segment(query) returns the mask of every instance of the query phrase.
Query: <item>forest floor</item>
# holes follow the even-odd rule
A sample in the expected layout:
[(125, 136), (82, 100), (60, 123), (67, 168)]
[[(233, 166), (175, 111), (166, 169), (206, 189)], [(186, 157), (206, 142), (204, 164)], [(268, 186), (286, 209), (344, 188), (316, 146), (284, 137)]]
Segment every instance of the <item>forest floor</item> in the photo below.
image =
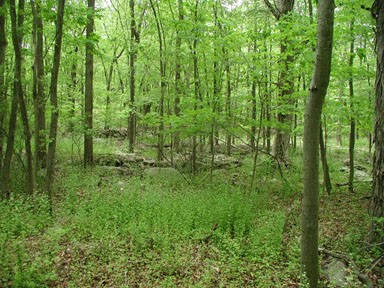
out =
[[(256, 168), (254, 188), (250, 191), (253, 157), (248, 155), (233, 154), (242, 161), (233, 161), (223, 169), (216, 169), (212, 175), (207, 171), (194, 175), (167, 170), (163, 174), (145, 173), (150, 168), (140, 165), (132, 166), (129, 173), (119, 173), (102, 165), (84, 170), (76, 159), (76, 153), (66, 148), (63, 143), (56, 177), (55, 196), (52, 216), (49, 210), (49, 202), (43, 194), (36, 194), (33, 199), (14, 197), (7, 203), (0, 203), (0, 287), (305, 287), (305, 279), (300, 279), (300, 234), (301, 152), (292, 153), (292, 164), (280, 171), (273, 158), (260, 153)], [(320, 225), (321, 287), (363, 287), (362, 282), (371, 283), (373, 287), (384, 287), (383, 252), (365, 242), (369, 226), (368, 210), (370, 191), (370, 181), (358, 174), (354, 193), (348, 193), (346, 165), (347, 150), (336, 146), (329, 151), (329, 161), (333, 190), (330, 196), (322, 191), (321, 198)], [(356, 164), (369, 176), (371, 157), (367, 151), (357, 150)], [(116, 147), (100, 140), (96, 154), (115, 153), (104, 147)], [(341, 276), (330, 276), (342, 270)], [(142, 159), (148, 159), (151, 155), (145, 154)]]

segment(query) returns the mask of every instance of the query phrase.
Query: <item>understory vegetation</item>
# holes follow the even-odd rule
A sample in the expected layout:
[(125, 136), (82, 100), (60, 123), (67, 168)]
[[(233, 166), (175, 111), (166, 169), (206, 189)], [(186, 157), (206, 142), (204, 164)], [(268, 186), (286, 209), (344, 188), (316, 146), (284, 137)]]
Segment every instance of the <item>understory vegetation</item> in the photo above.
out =
[[(233, 154), (241, 160), (241, 165), (214, 170), (211, 177), (209, 171), (202, 171), (194, 176), (188, 173), (157, 176), (145, 174), (146, 167), (132, 167), (129, 175), (119, 175), (101, 165), (84, 169), (76, 155), (66, 141), (61, 141), (56, 176), (53, 210), (51, 215), (48, 198), (43, 194), (28, 198), (18, 195), (0, 204), (0, 287), (305, 287), (303, 279), (299, 280), (300, 270), (300, 236), (301, 150), (291, 153), (292, 161), (290, 166), (279, 168), (269, 154), (259, 155), (256, 167), (254, 190), (250, 191), (253, 158), (252, 154)], [(348, 151), (335, 145), (329, 150), (329, 165), (334, 188), (331, 195), (321, 194), (320, 247), (343, 256), (348, 266), (348, 287), (361, 287), (356, 270), (367, 275), (375, 285), (382, 286), (382, 269), (375, 261), (378, 251), (364, 241), (369, 225), (367, 209), (370, 192), (370, 181), (357, 178), (355, 193), (349, 193), (345, 183), (348, 175), (343, 169)], [(361, 169), (369, 176), (371, 157), (361, 141), (356, 154), (356, 161)], [(112, 152), (119, 145), (111, 145), (111, 140), (100, 139), (95, 147), (97, 152)], [(325, 287), (334, 287), (327, 279), (327, 265), (330, 261), (330, 255), (322, 254), (322, 276)], [(150, 150), (146, 149), (142, 156), (150, 159)], [(20, 184), (14, 181), (12, 186), (20, 192)]]

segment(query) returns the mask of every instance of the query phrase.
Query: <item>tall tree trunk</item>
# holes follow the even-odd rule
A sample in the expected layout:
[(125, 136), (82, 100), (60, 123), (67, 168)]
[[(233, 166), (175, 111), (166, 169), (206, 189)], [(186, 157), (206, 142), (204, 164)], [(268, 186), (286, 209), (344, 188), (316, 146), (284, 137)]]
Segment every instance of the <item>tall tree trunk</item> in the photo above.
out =
[(159, 161), (163, 160), (164, 156), (163, 147), (164, 149), (164, 102), (166, 90), (166, 78), (165, 80), (166, 72), (165, 49), (165, 35), (164, 35), (160, 17), (158, 14), (159, 10), (158, 4), (156, 1), (156, 8), (152, 0), (150, 0), (151, 7), (155, 18), (158, 36), (159, 46), (160, 70), (160, 87), (161, 89), (159, 103), (159, 111), (160, 123), (158, 127), (158, 151), (157, 160)]
[[(252, 101), (251, 99), (252, 106), (251, 109), (251, 115), (252, 123), (251, 130), (250, 141), (251, 151), (254, 152), (256, 148), (256, 120), (257, 115), (256, 114), (257, 110), (256, 91), (256, 77), (254, 76), (252, 77), (251, 92)], [(259, 88), (260, 90), (260, 85)]]
[(94, 20), (95, 0), (87, 0), (88, 6), (88, 11), (86, 31), (86, 36), (87, 40), (86, 45), (86, 52), (85, 75), (85, 109), (84, 113), (85, 121), (84, 146), (84, 166), (93, 165), (93, 78), (94, 70), (93, 72), (94, 52), (94, 44), (92, 43), (92, 39), (94, 31)]
[(353, 78), (353, 74), (354, 50), (354, 37), (353, 32), (354, 34), (353, 28), (354, 20), (352, 20), (350, 24), (351, 39), (350, 48), (349, 61), (349, 65), (350, 73), (348, 83), (349, 87), (350, 105), (350, 126), (349, 149), (349, 175), (348, 186), (349, 192), (353, 192), (354, 188), (353, 186), (354, 174), (354, 152), (356, 128), (355, 128), (354, 105), (354, 93)]
[[(0, 13), (0, 176), (2, 171), (3, 163), (3, 156), (4, 158), (3, 152), (4, 136), (5, 138), (4, 131), (4, 122), (7, 109), (6, 110), (7, 102), (6, 83), (4, 78), (5, 74), (5, 60), (7, 43), (7, 39), (5, 26), (6, 22), (6, 16), (5, 18), (6, 13)], [(5, 6), (6, 0), (0, 0), (0, 11), (6, 11)]]
[(45, 131), (46, 127), (45, 116), (45, 106), (44, 83), (44, 69), (43, 46), (43, 22), (41, 12), (41, 5), (40, 1), (31, 0), (31, 5), (33, 17), (33, 35), (34, 53), (33, 76), (33, 93), (34, 107), (35, 121), (34, 125), (35, 135), (35, 173), (37, 173), (39, 169), (46, 167), (46, 152)]
[[(280, 67), (279, 84), (279, 91), (278, 102), (284, 105), (292, 105), (292, 96), (294, 89), (294, 84), (290, 69), (290, 67), (293, 62), (293, 57), (288, 51), (287, 53), (289, 42), (288, 37), (283, 37), (280, 46), (280, 57), (283, 59)], [(291, 113), (278, 111), (277, 116), (277, 120), (281, 128), (276, 129), (273, 151), (278, 161), (282, 163), (287, 164), (289, 160), (289, 146), (292, 117)], [(294, 0), (284, 0), (278, 1), (278, 6), (274, 5), (273, 6), (269, 0), (264, 0), (266, 5), (274, 16), (278, 22), (281, 20), (283, 16), (287, 16), (293, 9), (294, 5)], [(285, 31), (281, 30), (282, 35), (285, 35)]]
[(25, 148), (26, 156), (27, 167), (26, 176), (26, 187), (27, 193), (31, 195), (34, 189), (33, 157), (32, 153), (31, 138), (32, 138), (28, 119), (26, 102), (24, 96), (22, 81), (22, 68), (23, 60), (21, 48), (22, 47), (23, 37), (22, 29), (24, 21), (24, 15), (25, 13), (24, 8), (25, 4), (24, 0), (20, 0), (18, 4), (17, 19), (16, 18), (16, 6), (14, 1), (10, 1), (11, 16), (12, 28), (12, 40), (14, 48), (15, 55), (15, 59), (14, 90), (16, 90), (17, 94), (24, 131)]
[(372, 200), (370, 207), (370, 214), (372, 218), (372, 222), (370, 230), (370, 241), (376, 244), (380, 243), (382, 248), (384, 245), (384, 223), (383, 219), (384, 215), (384, 117), (383, 113), (384, 109), (384, 5), (382, 0), (375, 0), (375, 1), (372, 7), (372, 13), (376, 21), (376, 42), (377, 62), (376, 85), (375, 116), (374, 136), (373, 140), (375, 145), (374, 151), (373, 164)]
[[(180, 33), (180, 28), (182, 25), (184, 18), (183, 4), (183, 0), (178, 0), (178, 23), (181, 24), (177, 26), (176, 35), (176, 40), (175, 47), (176, 51), (175, 56), (175, 91), (174, 108), (174, 112), (177, 117), (180, 116), (180, 98), (182, 94), (181, 81), (181, 42), (182, 44)], [(180, 137), (179, 132), (176, 131), (174, 135), (173, 144), (174, 149), (179, 153), (180, 147)]]
[(319, 192), (319, 135), (322, 109), (329, 82), (331, 67), (333, 36), (334, 10), (334, 0), (324, 0), (319, 2), (318, 13), (317, 43), (315, 63), (312, 81), (309, 90), (305, 113), (303, 148), (303, 193), (301, 223), (301, 255), (302, 271), (308, 279), (311, 288), (317, 287), (319, 276), (318, 237)]
[(19, 28), (23, 22), (23, 16), (21, 16), (20, 12), (24, 10), (24, 1), (19, 1), (19, 12), (18, 16), (16, 12), (16, 7), (15, 0), (10, 0), (10, 14), (11, 22), (12, 38), (12, 42), (14, 47), (15, 55), (14, 80), (13, 85), (13, 97), (11, 107), (10, 115), (8, 123), (8, 132), (7, 145), (5, 153), (3, 167), (1, 177), (1, 182), (2, 196), (7, 199), (10, 197), (9, 183), (10, 177), (11, 165), (13, 153), (15, 138), (17, 117), (17, 113), (19, 104), (19, 95), (21, 92), (22, 85), (21, 84), (21, 54), (22, 36), (18, 32)]
[[(198, 38), (197, 31), (195, 31), (194, 39), (192, 45), (191, 50), (192, 48), (193, 68), (194, 93), (194, 111), (197, 111), (199, 99), (200, 91), (200, 83), (198, 65), (198, 61), (197, 46)], [(197, 172), (197, 136), (195, 133), (192, 137), (192, 160), (191, 158), (192, 166), (192, 170), (195, 175)], [(194, 10), (194, 25), (198, 25), (198, 8), (199, 0), (196, 0)], [(196, 121), (194, 121), (194, 125), (196, 125)]]
[(57, 134), (58, 118), (59, 117), (58, 110), (58, 87), (57, 88), (60, 63), (62, 40), (63, 32), (62, 31), (64, 20), (65, 0), (58, 0), (58, 6), (56, 24), (56, 36), (54, 52), (53, 64), (51, 74), (50, 93), (51, 113), (51, 117), (49, 137), (50, 141), (49, 141), (47, 157), (47, 164), (46, 187), (46, 191), (47, 191), (50, 203), (50, 209), (52, 213), (52, 186), (53, 182), (55, 165), (56, 149)]
[[(227, 119), (231, 127), (233, 119), (232, 121), (231, 96), (232, 92), (231, 81), (231, 72), (228, 53), (227, 49), (224, 49), (224, 54), (226, 58), (226, 70), (225, 68), (226, 74), (226, 89), (227, 87), (226, 96), (225, 107)], [(232, 141), (232, 136), (230, 131), (228, 131), (226, 137), (226, 153), (229, 157), (231, 155)]]
[(138, 31), (136, 26), (135, 15), (135, 0), (129, 0), (131, 22), (130, 23), (130, 51), (129, 56), (130, 78), (130, 91), (129, 108), (130, 106), (129, 115), (128, 125), (129, 143), (129, 152), (134, 152), (135, 141), (136, 137), (136, 124), (135, 91), (136, 91), (135, 86), (135, 64), (137, 56), (137, 47), (136, 47), (140, 40)]

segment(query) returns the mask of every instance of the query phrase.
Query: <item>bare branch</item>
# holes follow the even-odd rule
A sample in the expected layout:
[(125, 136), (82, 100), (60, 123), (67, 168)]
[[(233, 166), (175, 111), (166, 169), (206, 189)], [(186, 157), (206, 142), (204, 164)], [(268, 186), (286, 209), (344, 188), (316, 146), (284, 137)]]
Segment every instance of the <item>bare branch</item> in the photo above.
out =
[(280, 12), (277, 8), (276, 5), (272, 5), (272, 3), (268, 0), (264, 0), (264, 2), (270, 11), (276, 19), (277, 20), (279, 20), (280, 16)]

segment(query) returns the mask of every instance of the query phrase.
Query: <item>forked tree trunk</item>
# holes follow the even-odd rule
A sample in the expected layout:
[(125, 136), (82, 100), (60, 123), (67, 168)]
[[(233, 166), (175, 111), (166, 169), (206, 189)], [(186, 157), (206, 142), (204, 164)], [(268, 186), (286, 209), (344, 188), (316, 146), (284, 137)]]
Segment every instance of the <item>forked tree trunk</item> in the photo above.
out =
[(47, 191), (50, 203), (50, 209), (52, 213), (52, 186), (53, 182), (55, 165), (56, 149), (57, 130), (58, 124), (58, 109), (59, 111), (58, 102), (58, 86), (57, 88), (59, 71), (61, 51), (63, 31), (62, 33), (64, 18), (65, 0), (58, 0), (58, 6), (56, 24), (56, 36), (54, 52), (53, 65), (51, 73), (50, 93), (51, 113), (51, 119), (49, 137), (50, 141), (49, 141), (47, 157), (46, 190)]
[(87, 40), (86, 45), (86, 53), (85, 76), (85, 108), (84, 115), (85, 119), (84, 148), (84, 166), (93, 165), (93, 78), (94, 70), (93, 72), (94, 52), (94, 45), (91, 38), (93, 37), (94, 29), (94, 20), (95, 0), (88, 0), (88, 14), (87, 18), (88, 22), (86, 28), (86, 36)]
[(307, 278), (311, 288), (317, 287), (319, 276), (318, 235), (319, 195), (319, 135), (322, 109), (329, 82), (331, 67), (333, 36), (334, 10), (334, 0), (324, 0), (319, 2), (318, 13), (318, 19), (316, 57), (312, 81), (309, 89), (309, 93), (306, 105), (304, 124), (303, 153), (303, 193), (301, 223), (301, 254), (302, 272)]
[(372, 217), (372, 222), (370, 230), (370, 242), (384, 246), (384, 223), (383, 219), (384, 215), (384, 138), (384, 117), (383, 113), (384, 109), (384, 5), (382, 0), (376, 0), (372, 7), (372, 13), (376, 21), (376, 36), (377, 62), (376, 85), (375, 119), (374, 134), (374, 139), (373, 139), (375, 146), (374, 150), (373, 165), (372, 199), (370, 209), (370, 214)]

